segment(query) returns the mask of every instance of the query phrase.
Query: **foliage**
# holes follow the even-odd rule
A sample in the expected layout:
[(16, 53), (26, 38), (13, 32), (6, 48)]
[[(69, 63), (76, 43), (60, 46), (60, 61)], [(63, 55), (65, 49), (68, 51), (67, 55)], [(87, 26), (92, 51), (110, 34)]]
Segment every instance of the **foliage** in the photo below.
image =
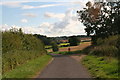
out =
[(23, 64), (29, 60), (34, 59), (37, 57), (38, 57), (46, 53), (46, 50), (44, 48), (44, 44), (40, 41), (42, 40), (37, 39), (37, 38), (30, 34), (26, 34), (22, 33), (22, 30), (21, 29), (17, 30), (19, 29), (11, 29), (10, 31), (6, 31), (2, 33), (2, 55), (3, 53), (2, 58), (3, 62), (1, 63), (3, 64), (2, 67), (3, 73), (7, 72), (8, 71), (14, 69), (19, 65)]
[(51, 43), (53, 52), (55, 52), (59, 50), (58, 46), (56, 42), (52, 41)]
[(114, 36), (110, 36), (107, 38), (103, 39), (99, 38), (97, 41), (97, 45), (90, 51), (90, 55), (91, 54), (102, 56), (116, 57), (118, 57), (119, 51), (119, 45), (118, 47), (119, 42), (119, 38), (120, 36), (118, 35)]
[(42, 56), (37, 58), (33, 60), (28, 61), (26, 64), (21, 64), (23, 65), (18, 66), (14, 69), (9, 72), (5, 73), (3, 76), (3, 78), (28, 78), (32, 77), (36, 75), (36, 72), (41, 71), (48, 63), (51, 59), (52, 57), (48, 55), (44, 55)]
[(83, 9), (85, 10), (77, 11), (77, 14), (78, 12), (80, 18), (79, 18), (82, 23), (86, 26), (85, 31), (86, 31), (88, 35), (93, 34), (93, 39), (92, 39), (94, 44), (96, 44), (96, 40), (99, 38), (105, 38), (111, 35), (113, 35), (120, 34), (120, 29), (119, 25), (120, 27), (119, 21), (120, 23), (120, 2), (114, 2), (116, 3), (110, 2), (105, 3), (107, 2), (103, 3), (95, 3), (94, 5), (90, 5), (90, 7), (87, 2), (87, 6), (89, 7), (85, 8)]
[[(91, 74), (94, 78), (98, 78), (107, 80), (108, 78), (108, 80), (111, 79), (116, 80), (117, 77), (118, 80), (118, 73), (119, 75), (118, 68), (118, 60), (114, 58), (99, 57), (95, 56), (87, 55), (89, 56), (84, 57), (82, 61), (83, 64), (87, 67)], [(114, 77), (115, 79), (113, 79)]]
[(78, 38), (75, 36), (70, 36), (69, 39), (70, 46), (77, 46), (80, 42), (79, 38)]
[(34, 34), (34, 36), (41, 40), (42, 40), (42, 42), (46, 45), (50, 45), (50, 44), (52, 40), (46, 36), (38, 34)]

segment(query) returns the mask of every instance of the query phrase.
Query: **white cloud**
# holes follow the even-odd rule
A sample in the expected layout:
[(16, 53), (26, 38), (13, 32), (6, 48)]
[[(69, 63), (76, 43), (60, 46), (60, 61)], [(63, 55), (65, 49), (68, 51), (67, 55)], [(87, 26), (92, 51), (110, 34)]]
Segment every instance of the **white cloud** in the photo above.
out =
[(47, 12), (44, 14), (45, 17), (50, 18), (54, 18), (63, 19), (65, 16), (66, 15), (62, 13), (60, 14), (61, 13), (58, 14)]
[(30, 1), (25, 0), (23, 1), (2, 1), (1, 0), (0, 5), (2, 5), (10, 7), (22, 7), (22, 3), (26, 3)]
[(43, 22), (41, 25), (40, 23), (40, 27), (45, 27), (50, 28), (51, 26), (51, 24), (47, 22)]
[(26, 19), (22, 19), (21, 22), (26, 23), (29, 21)]
[[(48, 18), (52, 18), (61, 19), (57, 21), (59, 22), (52, 23), (46, 22), (45, 22), (39, 25), (39, 27), (23, 27), (23, 26), (21, 27), (25, 33), (42, 34), (49, 36), (65, 36), (76, 35), (85, 34), (84, 28), (85, 28), (78, 20), (77, 22), (77, 17), (78, 19), (76, 12), (75, 13), (76, 9), (75, 7), (71, 8), (70, 6), (70, 9), (63, 14), (64, 13), (59, 13), (55, 14), (57, 13), (47, 12), (43, 15)], [(23, 7), (22, 5), (23, 10), (24, 9), (28, 9), (42, 8), (54, 6), (64, 5), (62, 4), (57, 5), (59, 4), (57, 4), (53, 5), (55, 4), (51, 4), (49, 5), (33, 6), (24, 5), (24, 8)], [(31, 13), (25, 13), (21, 15), (32, 17), (34, 16), (35, 18), (35, 14)], [(21, 22), (26, 23), (29, 21), (26, 19), (22, 19)], [(3, 29), (5, 30), (6, 29), (10, 29), (10, 26), (6, 25)], [(20, 28), (19, 26), (15, 26), (14, 24), (14, 27)], [(75, 4), (77, 4), (76, 2)]]
[(37, 17), (37, 14), (31, 13), (25, 13), (21, 15), (23, 15), (29, 17)]
[(21, 3), (17, 2), (0, 2), (0, 5), (2, 5), (10, 7), (20, 7), (21, 5)]
[(43, 34), (44, 32), (45, 31), (41, 28), (36, 27), (32, 26), (23, 26), (11, 25), (4, 24), (3, 26), (2, 24), (2, 31), (7, 31), (13, 28), (18, 28), (16, 29), (22, 28), (22, 30), (24, 33), (33, 34)]
[(46, 5), (34, 6), (27, 5), (23, 5), (22, 9), (30, 9), (43, 8), (56, 6), (66, 5), (64, 4), (48, 4)]
[[(54, 2), (62, 2), (64, 3), (55, 4), (57, 3), (52, 4), (48, 4), (36, 6), (30, 5), (25, 5), (22, 3), (35, 2), (51, 2), (49, 1), (44, 1), (40, 0), (42, 1), (36, 0), (20, 0), (16, 1), (15, 0), (11, 1), (4, 1), (0, 2), (0, 5), (2, 5), (10, 7), (20, 7), (22, 9), (30, 9), (43, 8), (49, 7), (60, 6), (67, 6), (76, 5), (77, 4), (81, 6), (85, 6), (85, 3), (89, 0), (80, 0), (82, 1), (76, 0), (68, 1), (64, 0), (66, 1), (51, 1)], [(94, 0), (92, 0), (92, 1), (93, 1)]]
[[(74, 13), (73, 9), (69, 9), (69, 10), (65, 12), (67, 13), (65, 13), (63, 18), (59, 21), (51, 24), (47, 22), (48, 23), (43, 23), (38, 27), (40, 27), (45, 31), (44, 35), (45, 34), (48, 36), (65, 36), (76, 35), (85, 34), (84, 28), (85, 28), (82, 23), (81, 23), (76, 19), (78, 18), (76, 13)], [(52, 16), (54, 15), (50, 16), (50, 18), (54, 18), (54, 16)], [(51, 13), (56, 15), (58, 14), (53, 13)], [(47, 26), (47, 29), (44, 27)], [(45, 28), (42, 28), (43, 27)]]

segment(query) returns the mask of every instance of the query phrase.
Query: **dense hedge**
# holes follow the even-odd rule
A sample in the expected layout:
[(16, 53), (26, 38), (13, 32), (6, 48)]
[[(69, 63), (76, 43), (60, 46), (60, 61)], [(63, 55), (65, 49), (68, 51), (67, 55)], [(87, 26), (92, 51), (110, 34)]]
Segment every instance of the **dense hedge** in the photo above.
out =
[(16, 68), (16, 66), (23, 64), (29, 60), (33, 59), (40, 56), (44, 54), (46, 54), (46, 50), (44, 48), (44, 44), (38, 39), (32, 35), (30, 34), (26, 34), (22, 33), (21, 29), (18, 30), (16, 29), (13, 30), (12, 28), (12, 30), (4, 32), (2, 32), (2, 55), (3, 53), (2, 58), (3, 62), (2, 67), (3, 73), (4, 73), (15, 68)]
[(120, 50), (119, 51), (120, 40), (119, 39), (120, 35), (116, 35), (114, 36), (110, 36), (107, 38), (103, 39), (101, 38), (97, 39), (97, 45), (93, 48), (95, 49), (91, 50), (91, 52), (90, 53), (95, 55), (104, 56), (117, 57)]

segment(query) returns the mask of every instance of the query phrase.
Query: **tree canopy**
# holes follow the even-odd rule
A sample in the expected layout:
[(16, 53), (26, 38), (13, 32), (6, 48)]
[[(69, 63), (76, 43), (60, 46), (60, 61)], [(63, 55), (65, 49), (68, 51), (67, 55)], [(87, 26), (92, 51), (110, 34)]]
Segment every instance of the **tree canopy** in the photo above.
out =
[(90, 36), (92, 34), (94, 38), (95, 41), (98, 38), (105, 38), (111, 35), (115, 35), (120, 34), (120, 23), (119, 25), (120, 19), (120, 2), (110, 2), (98, 3), (94, 3), (92, 6), (91, 2), (89, 2), (86, 4), (86, 8), (82, 9), (84, 10), (77, 11), (77, 12), (79, 16), (79, 20), (86, 26), (85, 30), (88, 36)]

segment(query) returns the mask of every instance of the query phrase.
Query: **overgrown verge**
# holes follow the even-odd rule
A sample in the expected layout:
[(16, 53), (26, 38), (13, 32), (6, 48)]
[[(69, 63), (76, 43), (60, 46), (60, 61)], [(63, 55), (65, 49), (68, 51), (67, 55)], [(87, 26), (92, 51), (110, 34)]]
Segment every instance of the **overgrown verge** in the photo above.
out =
[(52, 57), (48, 55), (44, 55), (42, 56), (37, 58), (29, 61), (25, 64), (23, 64), (19, 66), (18, 66), (14, 69), (8, 72), (7, 72), (3, 75), (3, 79), (6, 78), (31, 78), (36, 75), (37, 75), (36, 72), (41, 71), (48, 63), (51, 59)]
[(82, 63), (87, 67), (91, 74), (94, 78), (99, 78), (97, 79), (101, 78), (102, 80), (102, 78), (106, 80), (109, 79), (107, 80), (111, 79), (116, 80), (114, 79), (118, 78), (118, 60), (114, 58), (100, 57), (88, 55), (89, 56), (86, 56), (83, 58)]
[(9, 71), (14, 69), (18, 66), (27, 62), (30, 60), (34, 59), (41, 56), (42, 55), (46, 54), (46, 50), (44, 49), (44, 45), (41, 40), (38, 39), (31, 34), (24, 34), (21, 29), (17, 30), (19, 29), (11, 29), (11, 30), (3, 32), (2, 33), (2, 72), (3, 74), (8, 72)]
[(95, 45), (93, 45), (83, 50), (83, 52), (85, 52), (89, 55), (85, 57), (84, 58), (82, 61), (82, 62), (88, 69), (92, 75), (93, 77), (102, 79), (104, 78), (106, 80), (112, 79), (115, 80), (112, 78), (116, 78), (120, 77), (117, 75), (120, 74), (118, 70), (119, 70), (119, 63), (118, 65), (119, 60), (118, 59), (120, 51), (120, 35), (116, 35), (114, 36), (110, 36), (104, 39), (100, 38), (97, 40), (97, 44)]
[(104, 39), (100, 38), (97, 40), (97, 44), (93, 46), (95, 47), (90, 51), (90, 54), (95, 55), (101, 56), (114, 57), (118, 57), (118, 54), (120, 50), (119, 51), (120, 39), (119, 41), (120, 35), (115, 35), (117, 36), (109, 36), (109, 37)]

